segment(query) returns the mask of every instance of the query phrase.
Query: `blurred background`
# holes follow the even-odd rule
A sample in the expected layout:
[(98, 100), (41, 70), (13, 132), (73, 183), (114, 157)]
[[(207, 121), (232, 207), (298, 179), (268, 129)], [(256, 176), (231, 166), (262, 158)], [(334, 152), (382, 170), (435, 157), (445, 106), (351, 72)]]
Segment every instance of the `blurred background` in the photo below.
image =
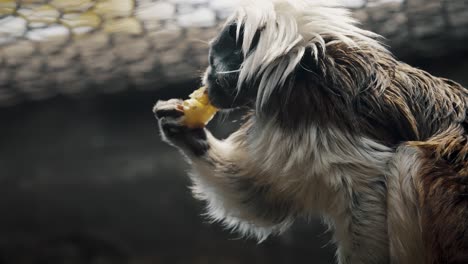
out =
[[(207, 223), (202, 217), (203, 205), (192, 198), (188, 188), (187, 167), (178, 152), (160, 141), (151, 108), (157, 100), (186, 96), (199, 85), (199, 77), (207, 63), (207, 44), (237, 2), (230, 0), (0, 0), (0, 264), (49, 263), (270, 263), (332, 263), (334, 248), (329, 243), (330, 236), (318, 220), (308, 224), (300, 222), (282, 236), (270, 239), (260, 245), (223, 230), (219, 225)], [(402, 60), (439, 76), (448, 77), (468, 86), (468, 0), (387, 0), (375, 1), (347, 0), (342, 3), (351, 8), (355, 17), (367, 28), (383, 35), (391, 50)], [(216, 119), (209, 126), (219, 138), (226, 137), (239, 123), (238, 112), (222, 120)]]

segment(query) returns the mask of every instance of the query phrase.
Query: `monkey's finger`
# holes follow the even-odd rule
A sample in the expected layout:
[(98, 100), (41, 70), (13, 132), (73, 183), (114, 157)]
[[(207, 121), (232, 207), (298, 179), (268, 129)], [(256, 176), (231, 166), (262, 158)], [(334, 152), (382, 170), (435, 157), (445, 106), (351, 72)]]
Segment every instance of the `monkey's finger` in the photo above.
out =
[(163, 116), (158, 119), (159, 121), (160, 129), (167, 135), (171, 137), (180, 134), (186, 133), (186, 132), (188, 128), (183, 124), (182, 117), (176, 118), (175, 118), (168, 116)]
[(153, 112), (158, 119), (162, 118), (163, 117), (171, 117), (175, 118), (180, 117), (184, 115), (182, 104), (183, 104), (183, 100), (177, 99), (170, 99), (172, 100), (164, 101), (158, 101), (154, 107)]

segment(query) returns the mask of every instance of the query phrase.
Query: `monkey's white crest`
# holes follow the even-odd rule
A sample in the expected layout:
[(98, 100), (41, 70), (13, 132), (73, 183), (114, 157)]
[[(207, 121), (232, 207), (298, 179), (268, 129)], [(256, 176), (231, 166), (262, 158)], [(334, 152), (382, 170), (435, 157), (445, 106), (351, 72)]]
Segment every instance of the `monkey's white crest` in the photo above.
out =
[[(240, 90), (243, 83), (254, 80), (259, 80), (257, 107), (261, 106), (267, 101), (274, 89), (283, 86), (286, 80), (300, 63), (306, 52), (311, 52), (312, 57), (317, 61), (320, 53), (325, 54), (327, 44), (324, 38), (329, 38), (359, 49), (359, 42), (364, 42), (368, 45), (375, 47), (381, 50), (386, 49), (374, 39), (380, 37), (376, 34), (362, 29), (355, 26), (357, 22), (351, 17), (349, 11), (333, 0), (243, 0), (234, 15), (228, 20), (227, 24), (237, 23), (237, 40), (239, 40), (242, 25), (243, 31), (242, 49), (244, 54), (244, 61), (241, 67), (237, 86)], [(256, 48), (252, 51), (250, 50), (257, 32), (261, 32)]]

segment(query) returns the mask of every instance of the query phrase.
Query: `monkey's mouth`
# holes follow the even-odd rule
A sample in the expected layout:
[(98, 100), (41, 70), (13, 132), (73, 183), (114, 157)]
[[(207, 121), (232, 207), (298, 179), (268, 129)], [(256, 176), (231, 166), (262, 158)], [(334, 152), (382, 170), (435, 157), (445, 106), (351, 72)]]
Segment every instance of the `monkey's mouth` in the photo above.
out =
[(235, 108), (232, 104), (232, 103), (228, 95), (218, 91), (217, 89), (212, 89), (208, 88), (208, 96), (212, 105), (216, 107), (221, 110), (225, 110)]
[(227, 88), (223, 87), (217, 83), (206, 82), (205, 86), (207, 87), (208, 97), (212, 105), (222, 111), (224, 110), (228, 111), (241, 108), (250, 108), (255, 104), (244, 94), (239, 94), (236, 87), (232, 87)]
[(207, 87), (208, 97), (212, 105), (216, 107), (221, 110), (224, 109), (230, 109), (235, 108), (235, 97), (230, 95), (227, 93), (227, 89), (222, 86), (219, 81), (214, 75), (210, 74), (209, 74), (205, 83), (203, 84)]

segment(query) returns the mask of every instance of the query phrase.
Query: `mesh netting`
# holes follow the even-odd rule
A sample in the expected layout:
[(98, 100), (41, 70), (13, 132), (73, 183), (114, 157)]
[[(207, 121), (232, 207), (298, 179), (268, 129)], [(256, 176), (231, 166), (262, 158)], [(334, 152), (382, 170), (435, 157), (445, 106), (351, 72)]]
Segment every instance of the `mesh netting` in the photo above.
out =
[[(208, 42), (216, 33), (219, 27), (230, 13), (236, 1), (229, 0), (41, 0), (0, 0), (0, 101), (0, 105), (10, 105), (23, 100), (39, 100), (59, 94), (68, 96), (94, 92), (108, 93), (131, 89), (155, 89), (197, 78), (207, 63)], [(385, 36), (393, 50), (401, 54), (442, 55), (450, 51), (464, 49), (463, 41), (468, 35), (468, 0), (385, 0), (377, 1), (347, 0), (343, 3), (354, 10), (354, 15), (362, 22), (363, 26)]]

